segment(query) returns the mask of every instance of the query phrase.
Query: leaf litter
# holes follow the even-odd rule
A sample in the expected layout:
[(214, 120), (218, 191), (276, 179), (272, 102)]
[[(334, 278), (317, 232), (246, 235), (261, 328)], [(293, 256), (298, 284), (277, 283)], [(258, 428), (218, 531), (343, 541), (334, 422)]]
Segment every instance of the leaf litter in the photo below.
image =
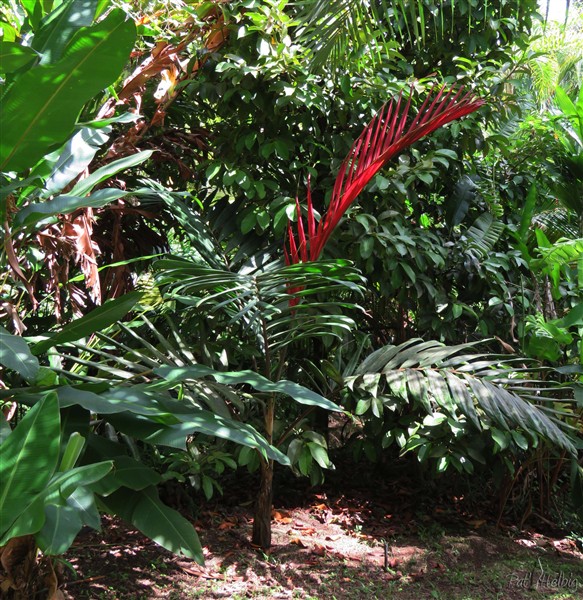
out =
[[(493, 516), (468, 512), (456, 503), (410, 490), (402, 480), (348, 489), (346, 485), (326, 484), (325, 491), (305, 489), (306, 483), (297, 480), (292, 490), (288, 480), (276, 496), (272, 515), (273, 547), (264, 553), (249, 542), (252, 525), (252, 505), (244, 499), (244, 489), (249, 495), (252, 488), (246, 481), (223, 497), (204, 503), (194, 522), (203, 544), (205, 563), (204, 567), (184, 557), (176, 557), (117, 520), (104, 519), (102, 534), (91, 532), (78, 539), (66, 558), (77, 575), (61, 567), (62, 590), (67, 600), (100, 598), (104, 600), (149, 599), (187, 600), (193, 598), (305, 598), (346, 599), (395, 597), (404, 599), (435, 598), (478, 600), (503, 597), (508, 600), (548, 598), (552, 589), (541, 587), (539, 571), (564, 575), (562, 589), (554, 590), (562, 600), (580, 598), (583, 587), (583, 556), (573, 539), (531, 530), (519, 531), (509, 524), (496, 529)], [(549, 585), (558, 579), (544, 579)], [(333, 490), (344, 489), (343, 495)]]

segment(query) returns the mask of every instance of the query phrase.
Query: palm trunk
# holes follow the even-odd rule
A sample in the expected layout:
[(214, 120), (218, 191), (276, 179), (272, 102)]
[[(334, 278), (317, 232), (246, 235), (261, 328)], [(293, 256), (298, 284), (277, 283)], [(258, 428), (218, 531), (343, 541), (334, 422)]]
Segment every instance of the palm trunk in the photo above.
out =
[[(265, 550), (269, 549), (271, 545), (271, 520), (273, 489), (273, 479), (274, 465), (273, 460), (266, 459), (262, 457), (260, 469), (260, 485), (255, 507), (254, 519), (252, 537), (252, 543)], [(265, 437), (269, 444), (273, 444), (273, 434), (275, 403), (275, 400), (272, 395), (267, 401), (265, 412)]]
[(253, 526), (252, 539), (252, 543), (264, 550), (270, 549), (271, 543), (271, 519), (273, 488), (272, 490), (274, 465), (272, 460), (261, 459), (260, 482), (260, 486), (256, 502)]

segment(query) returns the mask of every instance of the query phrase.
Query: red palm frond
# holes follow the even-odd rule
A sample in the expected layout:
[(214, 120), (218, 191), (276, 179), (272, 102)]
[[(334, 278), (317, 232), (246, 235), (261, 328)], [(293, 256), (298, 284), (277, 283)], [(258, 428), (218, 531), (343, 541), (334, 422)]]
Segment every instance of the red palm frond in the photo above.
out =
[(415, 142), (446, 124), (469, 114), (480, 108), (485, 103), (471, 92), (463, 93), (463, 88), (456, 92), (453, 87), (447, 91), (445, 86), (438, 89), (434, 87), (415, 116), (410, 119), (411, 97), (404, 103), (402, 94), (385, 105), (364, 129), (343, 162), (335, 182), (331, 201), (326, 213), (316, 226), (311, 198), (310, 187), (308, 181), (308, 233), (307, 238), (298, 202), (297, 243), (290, 223), (288, 229), (289, 252), (286, 248), (286, 261), (293, 263), (317, 260), (329, 238), (348, 208), (373, 177), (389, 160)]

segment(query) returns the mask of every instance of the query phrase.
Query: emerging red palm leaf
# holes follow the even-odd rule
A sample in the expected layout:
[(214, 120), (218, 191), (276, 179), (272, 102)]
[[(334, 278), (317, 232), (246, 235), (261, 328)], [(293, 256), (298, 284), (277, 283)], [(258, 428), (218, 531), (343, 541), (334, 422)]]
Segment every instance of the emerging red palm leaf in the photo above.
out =
[(291, 224), (288, 222), (288, 245), (285, 249), (286, 263), (293, 264), (317, 260), (329, 238), (348, 208), (372, 178), (388, 161), (407, 147), (445, 124), (474, 112), (485, 103), (470, 92), (462, 95), (463, 89), (446, 91), (445, 85), (436, 92), (435, 85), (415, 117), (409, 119), (411, 97), (405, 103), (401, 94), (386, 104), (364, 129), (344, 160), (336, 179), (330, 204), (324, 217), (316, 224), (312, 203), (309, 180), (307, 194), (307, 235), (297, 198), (297, 240)]

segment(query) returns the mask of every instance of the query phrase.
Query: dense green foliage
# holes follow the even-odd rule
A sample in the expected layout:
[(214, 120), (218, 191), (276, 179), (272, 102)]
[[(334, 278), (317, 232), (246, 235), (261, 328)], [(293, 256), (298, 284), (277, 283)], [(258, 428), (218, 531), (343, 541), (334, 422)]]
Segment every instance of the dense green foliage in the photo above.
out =
[[(219, 492), (224, 469), (248, 468), (261, 474), (253, 540), (268, 547), (274, 460), (318, 484), (331, 466), (325, 422), (330, 414), (351, 424), (346, 446), (358, 460), (380, 460), (414, 453), (422, 467), (438, 476), (495, 478), (504, 499), (527, 465), (548, 465), (535, 493), (548, 498), (551, 489), (570, 478), (573, 508), (582, 508), (581, 430), (583, 331), (583, 112), (581, 15), (575, 3), (566, 26), (540, 23), (536, 1), (379, 2), (370, 14), (358, 0), (294, 3), (259, 0), (217, 2), (22, 1), (0, 7), (0, 172), (0, 214), (3, 225), (0, 350), (0, 479), (8, 482), (0, 495), (0, 546), (29, 534), (46, 555), (63, 554), (84, 525), (99, 528), (99, 512), (117, 514), (169, 549), (203, 561), (197, 533), (183, 516), (160, 501), (158, 487), (178, 484), (193, 500)], [(435, 85), (465, 86), (485, 101), (415, 136), (363, 183), (313, 261), (295, 259), (291, 244), (314, 238), (310, 226), (334, 209), (336, 175), (349, 163), (356, 173), (367, 157), (351, 146), (387, 101), (403, 119), (402, 137), (413, 132)]]

